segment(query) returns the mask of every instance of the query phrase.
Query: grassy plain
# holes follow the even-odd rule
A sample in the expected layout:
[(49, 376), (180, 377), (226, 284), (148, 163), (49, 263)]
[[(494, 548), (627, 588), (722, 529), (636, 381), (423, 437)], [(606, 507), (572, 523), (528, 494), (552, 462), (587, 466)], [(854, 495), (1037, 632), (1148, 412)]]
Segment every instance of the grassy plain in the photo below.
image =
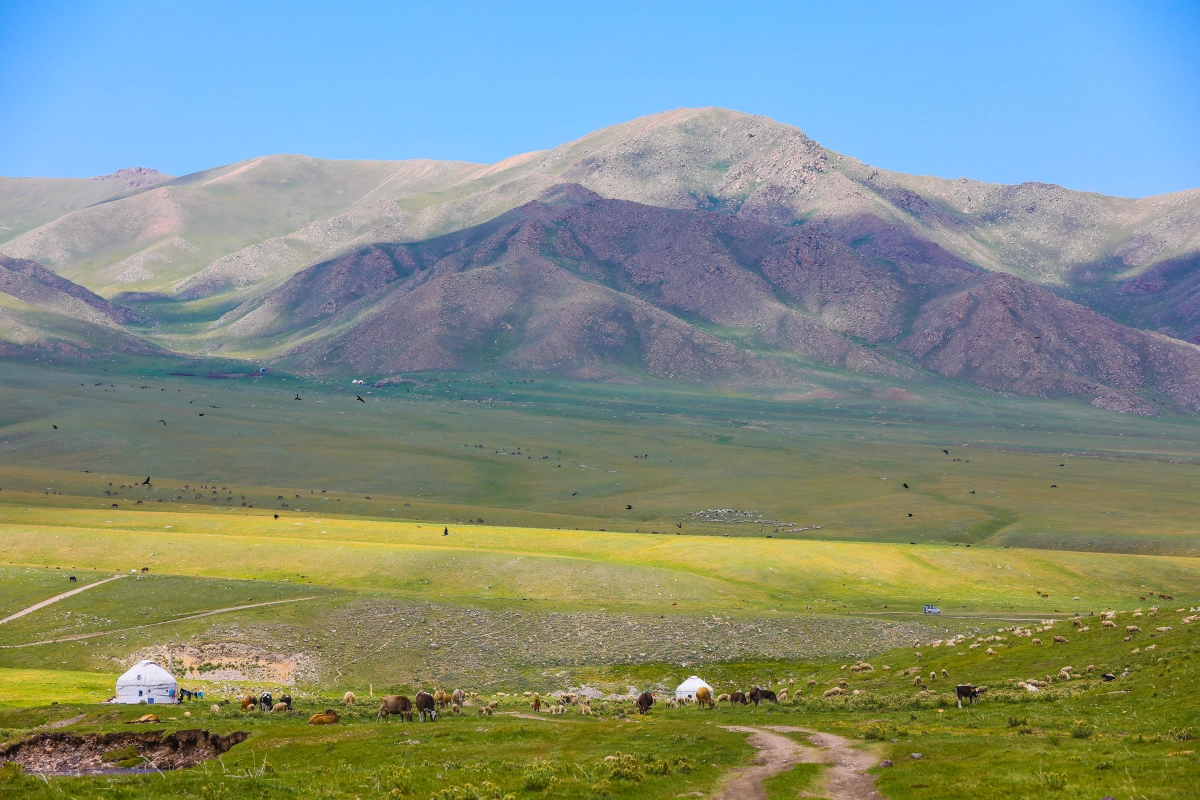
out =
[[(0, 366), (0, 618), (62, 592), (120, 573), (126, 575), (0, 626), (0, 728), (8, 741), (84, 713), (69, 731), (119, 730), (136, 710), (95, 705), (132, 657), (172, 657), (188, 685), (223, 699), (244, 690), (291, 688), (299, 708), (290, 718), (208, 712), (207, 700), (164, 726), (251, 731), (251, 739), (215, 762), (177, 773), (44, 780), (3, 773), (0, 797), (212, 797), (438, 797), (667, 797), (710, 792), (752, 753), (743, 738), (718, 724), (794, 725), (863, 739), (896, 765), (878, 772), (885, 797), (1195, 797), (1200, 769), (1185, 732), (1200, 729), (1194, 693), (1199, 646), (1175, 609), (1200, 606), (1196, 447), (1200, 429), (1188, 418), (1133, 419), (1079, 405), (1010, 398), (963, 388), (891, 402), (849, 383), (841, 400), (797, 401), (761, 389), (691, 390), (650, 383), (585, 387), (570, 382), (434, 375), (380, 390), (271, 374), (256, 380), (202, 377), (224, 364), (197, 361), (193, 367), (97, 365), (80, 370)], [(499, 700), (501, 712), (527, 711), (527, 699), (494, 695), (592, 686), (605, 693), (667, 688), (700, 673), (720, 692), (756, 684), (804, 688), (800, 701), (766, 709), (664, 709), (642, 719), (614, 700), (593, 717), (447, 717), (432, 725), (376, 725), (368, 703), (325, 731), (303, 725), (307, 715), (336, 703), (346, 689), (366, 694), (460, 685)], [(1075, 613), (1093, 628), (1060, 646), (1009, 638), (994, 650), (928, 647), (955, 632), (977, 635)], [(1162, 606), (1130, 643), (1090, 614)], [(772, 798), (822, 791), (823, 768), (806, 766), (769, 783)], [(1034, 694), (1011, 688), (1015, 679), (1052, 676), (1066, 664), (1099, 671)], [(980, 706), (953, 708), (952, 685), (961, 680), (993, 687)], [(640, 780), (614, 776), (605, 755), (631, 753)], [(824, 699), (820, 692), (843, 679), (863, 694)], [(926, 695), (901, 670), (938, 674)], [(745, 511), (742, 524), (724, 524), (712, 508)], [(840, 667), (861, 657), (877, 668), (855, 676)], [(1070, 733), (1081, 718), (1094, 728), (1086, 739)], [(938, 619), (919, 614), (925, 601), (943, 607)]]

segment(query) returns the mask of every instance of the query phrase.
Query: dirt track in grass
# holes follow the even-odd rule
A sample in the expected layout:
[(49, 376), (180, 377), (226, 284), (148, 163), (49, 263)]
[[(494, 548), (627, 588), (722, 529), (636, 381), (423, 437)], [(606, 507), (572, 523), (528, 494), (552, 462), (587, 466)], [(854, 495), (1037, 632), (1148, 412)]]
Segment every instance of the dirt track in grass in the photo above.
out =
[[(715, 796), (713, 800), (766, 800), (765, 780), (788, 770), (800, 763), (831, 763), (825, 778), (826, 793), (833, 800), (870, 800), (881, 797), (874, 787), (875, 778), (865, 771), (876, 764), (876, 758), (869, 753), (851, 747), (851, 742), (839, 736), (791, 726), (771, 726), (764, 728), (737, 726), (721, 726), (728, 730), (750, 734), (749, 741), (759, 752), (755, 765), (738, 771)], [(805, 747), (781, 733), (806, 733), (815, 747)]]

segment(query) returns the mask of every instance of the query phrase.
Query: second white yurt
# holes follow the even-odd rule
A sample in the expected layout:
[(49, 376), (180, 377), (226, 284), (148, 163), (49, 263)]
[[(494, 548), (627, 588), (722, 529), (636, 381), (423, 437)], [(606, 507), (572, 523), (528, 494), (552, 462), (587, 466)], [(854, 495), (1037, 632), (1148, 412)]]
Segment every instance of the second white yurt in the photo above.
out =
[(711, 694), (712, 688), (703, 680), (697, 676), (691, 676), (676, 688), (675, 693), (675, 700), (681, 700), (694, 701), (697, 690), (703, 687), (709, 689)]
[(153, 661), (140, 661), (116, 680), (116, 702), (122, 704), (174, 704), (178, 702), (178, 691), (176, 679), (167, 671)]

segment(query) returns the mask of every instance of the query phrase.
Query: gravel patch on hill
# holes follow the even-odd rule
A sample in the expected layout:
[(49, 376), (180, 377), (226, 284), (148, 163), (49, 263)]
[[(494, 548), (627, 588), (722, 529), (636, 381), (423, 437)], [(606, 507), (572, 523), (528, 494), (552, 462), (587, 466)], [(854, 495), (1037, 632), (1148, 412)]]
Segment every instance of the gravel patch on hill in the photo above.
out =
[(790, 659), (864, 658), (874, 653), (944, 635), (944, 630), (912, 622), (895, 622), (843, 616), (780, 614), (750, 616), (617, 614), (601, 612), (560, 613), (541, 611), (502, 611), (419, 602), (371, 599), (342, 606), (309, 629), (280, 625), (233, 626), (212, 629), (207, 635), (223, 639), (271, 641), (273, 649), (304, 654), (313, 661), (321, 682), (337, 682), (350, 675), (375, 673), (382, 664), (392, 676), (476, 676), (501, 673), (512, 667), (570, 667), (601, 664), (673, 663), (683, 666), (722, 661)]

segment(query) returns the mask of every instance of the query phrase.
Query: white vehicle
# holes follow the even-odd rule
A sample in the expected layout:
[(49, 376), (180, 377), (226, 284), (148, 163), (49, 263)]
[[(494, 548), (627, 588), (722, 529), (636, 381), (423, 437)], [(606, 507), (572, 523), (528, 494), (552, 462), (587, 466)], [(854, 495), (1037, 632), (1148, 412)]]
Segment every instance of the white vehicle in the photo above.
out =
[(923, 613), (928, 614), (939, 614), (942, 612), (936, 606), (929, 604), (924, 605)]

